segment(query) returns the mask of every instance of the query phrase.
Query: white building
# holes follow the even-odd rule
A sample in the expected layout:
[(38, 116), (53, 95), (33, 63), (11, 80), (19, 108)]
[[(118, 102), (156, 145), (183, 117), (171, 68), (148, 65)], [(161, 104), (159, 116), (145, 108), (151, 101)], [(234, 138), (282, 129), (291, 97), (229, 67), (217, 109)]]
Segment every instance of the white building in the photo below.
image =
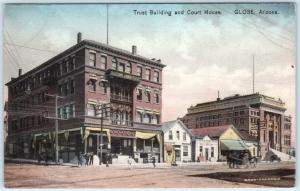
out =
[(216, 162), (218, 159), (219, 148), (218, 145), (218, 139), (213, 139), (206, 135), (207, 136), (201, 137), (193, 137), (192, 146), (192, 161), (201, 162)]
[(171, 121), (163, 123), (162, 124), (162, 129), (164, 133), (164, 162), (174, 162), (175, 160), (179, 162), (187, 162), (192, 160), (191, 157), (191, 134), (185, 125), (179, 120), (173, 120), (175, 121)]

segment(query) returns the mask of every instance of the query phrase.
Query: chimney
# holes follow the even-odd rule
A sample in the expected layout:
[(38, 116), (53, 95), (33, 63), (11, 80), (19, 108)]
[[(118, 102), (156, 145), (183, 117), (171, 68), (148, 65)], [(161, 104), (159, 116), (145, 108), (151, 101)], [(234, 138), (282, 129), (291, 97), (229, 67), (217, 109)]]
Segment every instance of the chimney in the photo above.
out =
[(157, 62), (160, 63), (161, 63), (161, 59), (158, 59)]
[(81, 32), (78, 32), (77, 37), (77, 43), (80, 43), (82, 40), (82, 36)]
[(137, 48), (134, 44), (132, 47), (132, 53), (133, 55), (137, 55)]
[(21, 76), (22, 74), (22, 69), (19, 69), (19, 75), (17, 76)]

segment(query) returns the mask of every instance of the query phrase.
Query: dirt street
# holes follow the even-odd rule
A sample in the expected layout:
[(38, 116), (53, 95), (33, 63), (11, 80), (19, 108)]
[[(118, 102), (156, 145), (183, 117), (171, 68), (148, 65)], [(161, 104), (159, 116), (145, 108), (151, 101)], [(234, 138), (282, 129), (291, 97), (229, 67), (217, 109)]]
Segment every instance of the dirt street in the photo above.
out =
[[(235, 182), (212, 178), (206, 177), (206, 174), (229, 172), (229, 173), (276, 169), (295, 169), (295, 163), (289, 163), (259, 164), (255, 169), (230, 169), (225, 165), (192, 165), (179, 167), (162, 167), (153, 169), (149, 167), (145, 168), (141, 167), (135, 167), (131, 168), (125, 167), (81, 167), (59, 166), (45, 166), (22, 164), (6, 163), (4, 169), (5, 182), (4, 183), (5, 187), (14, 188), (185, 188), (226, 187), (264, 187), (263, 185), (253, 184), (241, 181), (242, 182)], [(260, 178), (265, 175), (259, 175)]]

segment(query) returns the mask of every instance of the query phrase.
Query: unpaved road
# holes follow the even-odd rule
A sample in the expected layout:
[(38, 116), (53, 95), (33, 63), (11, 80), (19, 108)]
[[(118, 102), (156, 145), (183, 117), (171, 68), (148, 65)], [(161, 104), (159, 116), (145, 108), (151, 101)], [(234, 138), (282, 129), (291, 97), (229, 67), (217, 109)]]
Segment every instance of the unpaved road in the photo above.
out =
[[(289, 163), (259, 164), (255, 169), (230, 169), (225, 165), (194, 165), (179, 167), (144, 168), (140, 167), (131, 168), (123, 167), (80, 167), (58, 166), (43, 166), (27, 164), (22, 164), (6, 163), (4, 167), (4, 186), (10, 188), (205, 188), (210, 187), (214, 188), (223, 187), (264, 187), (263, 185), (251, 184), (244, 182), (235, 182), (201, 176), (195, 176), (199, 175), (223, 172), (248, 172), (261, 170), (280, 169), (295, 169), (295, 163)], [(259, 178), (267, 175), (259, 175)], [(292, 186), (294, 182), (288, 183)], [(289, 177), (294, 177), (294, 175), (289, 175)]]

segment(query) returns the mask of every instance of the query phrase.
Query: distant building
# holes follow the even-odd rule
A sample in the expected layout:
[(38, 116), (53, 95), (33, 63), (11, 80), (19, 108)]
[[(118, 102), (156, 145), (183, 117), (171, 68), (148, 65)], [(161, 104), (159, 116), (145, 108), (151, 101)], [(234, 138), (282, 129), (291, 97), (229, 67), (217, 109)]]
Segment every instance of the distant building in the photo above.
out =
[(174, 160), (182, 162), (186, 162), (191, 161), (191, 134), (187, 128), (185, 126), (180, 120), (173, 120), (175, 121), (171, 121), (162, 123), (162, 129), (164, 133), (164, 161), (167, 162), (175, 162), (171, 160)]
[(249, 150), (249, 148), (244, 141), (241, 136), (237, 129), (232, 125), (223, 125), (225, 126), (220, 126), (208, 127), (204, 128), (190, 129), (190, 131), (195, 138), (193, 141), (193, 148), (192, 152), (194, 157), (196, 161), (199, 159), (203, 161), (222, 161), (226, 160), (226, 155), (227, 157), (228, 152), (237, 151), (244, 151)]
[(233, 124), (237, 130), (244, 130), (253, 136), (260, 136), (260, 149), (263, 158), (270, 147), (285, 153), (288, 152), (291, 145), (291, 117), (285, 115), (286, 108), (284, 103), (282, 100), (255, 93), (256, 94), (244, 95), (243, 96), (237, 95), (221, 99), (219, 98), (215, 101), (200, 103), (189, 108), (187, 114), (182, 119), (183, 123), (190, 129), (195, 128), (195, 129), (208, 127), (228, 125)]
[(196, 134), (198, 135), (193, 136), (192, 145), (192, 161), (197, 162), (214, 162), (218, 161), (219, 152), (219, 148), (218, 143), (219, 143), (217, 138), (211, 138), (207, 135), (202, 135)]
[(162, 160), (162, 133), (161, 128), (162, 104), (162, 71), (165, 66), (158, 60), (145, 58), (137, 53), (137, 47), (132, 45), (132, 52), (128, 51), (90, 40), (82, 40), (79, 32), (76, 44), (42, 64), (24, 74), (20, 69), (18, 78), (13, 78), (7, 83), (8, 89), (8, 141), (12, 150), (12, 156), (23, 158), (31, 158), (36, 159), (38, 154), (48, 148), (54, 156), (55, 129), (54, 120), (47, 117), (55, 117), (55, 99), (48, 94), (61, 96), (65, 99), (59, 99), (57, 109), (59, 121), (59, 133), (58, 137), (59, 151), (59, 157), (65, 162), (73, 161), (81, 152), (91, 152), (100, 157), (99, 149), (101, 144), (100, 133), (101, 115), (100, 106), (106, 104), (110, 105), (103, 114), (104, 118), (103, 137), (103, 156), (112, 155), (112, 161), (126, 162), (129, 156), (134, 157), (137, 161), (142, 162), (154, 156), (160, 161)]

